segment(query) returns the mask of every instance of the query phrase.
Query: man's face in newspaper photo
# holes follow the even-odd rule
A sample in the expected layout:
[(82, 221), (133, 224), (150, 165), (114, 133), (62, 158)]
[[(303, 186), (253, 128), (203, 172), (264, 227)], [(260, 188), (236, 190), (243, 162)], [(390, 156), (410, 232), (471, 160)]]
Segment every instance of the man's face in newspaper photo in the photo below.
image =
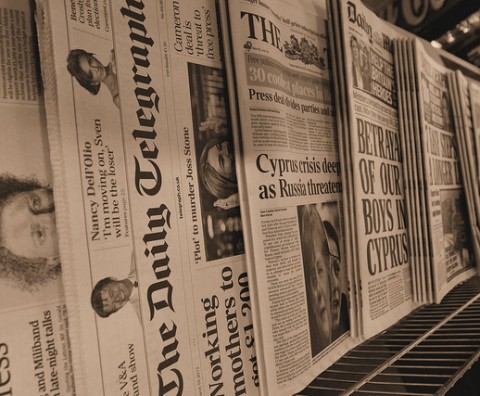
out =
[(116, 280), (112, 280), (103, 286), (101, 292), (101, 298), (103, 306), (103, 311), (108, 314), (117, 312), (119, 310), (128, 302), (132, 292), (132, 289), (128, 285), (121, 281)]
[(1, 211), (1, 237), (3, 241), (3, 246), (10, 250), (13, 254), (29, 258), (42, 257), (49, 258), (58, 256), (57, 233), (55, 221), (55, 214), (52, 190), (45, 188), (40, 188), (35, 190), (17, 193), (8, 199)]

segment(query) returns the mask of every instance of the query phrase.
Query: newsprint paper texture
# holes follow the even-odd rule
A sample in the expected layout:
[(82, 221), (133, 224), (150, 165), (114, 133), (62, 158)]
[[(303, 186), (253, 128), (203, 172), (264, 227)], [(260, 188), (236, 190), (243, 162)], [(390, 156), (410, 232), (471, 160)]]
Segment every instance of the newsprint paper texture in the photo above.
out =
[(239, 181), (245, 227), (251, 231), (245, 234), (253, 303), (262, 395), (289, 395), (300, 390), (355, 343), (350, 336), (347, 269), (344, 259), (340, 168), (326, 26), (326, 11), (324, 2), (300, 1), (234, 1), (221, 2), (221, 21), (228, 21), (229, 36), (225, 37), (227, 69), (233, 72), (229, 81), (235, 89), (229, 91), (233, 109), (238, 108), (239, 146), (243, 150), (237, 161)]
[(39, 80), (38, 58), (35, 48), (35, 33), (29, 0), (1, 0), (0, 5), (0, 117), (2, 124), (0, 161), (0, 396), (22, 395), (57, 396), (75, 394), (68, 333), (68, 324), (61, 277), (62, 269), (58, 254), (57, 231), (55, 223), (56, 212), (53, 200), (52, 180), (44, 105)]
[(258, 373), (236, 179), (225, 80), (221, 59), (215, 1), (120, 1), (56, 1), (37, 1), (39, 33), (55, 183), (60, 185), (58, 215), (67, 304), (75, 332), (72, 345), (75, 370), (78, 375), (77, 392), (83, 395), (256, 395), (258, 391)]

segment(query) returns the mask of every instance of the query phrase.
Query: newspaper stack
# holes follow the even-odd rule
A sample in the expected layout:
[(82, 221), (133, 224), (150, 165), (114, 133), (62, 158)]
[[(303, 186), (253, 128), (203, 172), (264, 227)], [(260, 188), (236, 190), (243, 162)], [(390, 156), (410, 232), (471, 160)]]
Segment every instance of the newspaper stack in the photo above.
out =
[[(254, 321), (257, 333), (257, 351), (263, 394), (286, 394), (304, 379), (301, 373), (293, 380), (299, 357), (305, 364), (305, 371), (322, 370), (332, 357), (350, 346), (383, 330), (422, 304), (440, 300), (455, 285), (475, 273), (462, 197), (464, 187), (460, 177), (450, 184), (432, 184), (430, 166), (438, 160), (425, 147), (423, 96), (418, 95), (418, 60), (424, 44), (407, 41), (411, 36), (381, 20), (358, 1), (328, 1), (329, 46), (323, 41), (325, 32), (322, 28), (323, 4), (316, 2), (268, 2), (223, 0), (221, 4), (230, 99), (233, 108), (232, 123), (237, 142), (240, 193), (245, 215), (247, 264), (251, 278)], [(330, 290), (328, 285), (309, 286), (316, 274), (308, 271), (309, 256), (301, 213), (306, 205), (315, 206), (320, 218), (327, 218), (341, 206), (341, 271), (346, 275), (350, 313), (349, 333), (322, 343), (322, 330), (316, 324), (314, 312), (321, 311), (320, 297), (309, 290)], [(342, 187), (341, 194), (329, 195), (323, 192), (302, 191), (306, 173), (295, 166), (312, 157), (319, 159), (339, 158)], [(295, 351), (306, 349), (300, 311), (285, 318), (277, 306), (286, 300), (279, 290), (293, 299), (297, 292), (305, 293), (312, 360), (291, 352), (285, 344), (297, 334)], [(271, 235), (273, 227), (277, 244), (287, 246), (285, 231), (279, 232), (278, 225), (286, 223), (290, 219), (299, 232), (304, 273), (302, 283), (291, 280), (301, 264), (291, 258), (292, 250), (276, 255), (271, 252)], [(335, 112), (323, 111), (331, 104), (314, 95), (320, 91), (318, 78), (328, 79), (335, 88)], [(326, 152), (324, 139), (330, 139), (330, 133), (319, 125), (332, 122), (335, 113), (338, 142)], [(454, 132), (441, 124), (426, 126), (445, 129), (442, 143), (454, 145)], [(447, 166), (459, 177), (459, 157), (452, 152)], [(309, 181), (319, 184), (327, 174), (319, 164)], [(313, 102), (320, 107), (316, 115), (303, 111)], [(443, 76), (443, 85), (432, 87), (438, 95), (447, 90)], [(288, 330), (277, 340), (279, 322)], [(315, 240), (321, 240), (310, 223), (308, 227)], [(256, 183), (254, 176), (260, 172), (266, 175)], [(292, 87), (313, 93), (308, 97)], [(402, 50), (405, 64), (397, 58)], [(286, 351), (290, 351), (289, 360), (283, 361)], [(283, 272), (285, 261), (289, 262), (288, 271)], [(318, 126), (302, 127), (316, 121)], [(292, 186), (290, 195), (283, 186)], [(339, 202), (329, 207), (330, 200)]]
[(406, 179), (409, 228), (412, 232), (413, 279), (415, 299), (421, 303), (438, 302), (457, 284), (475, 274), (474, 240), (469, 219), (473, 221), (474, 206), (468, 195), (468, 158), (464, 149), (461, 124), (454, 121), (453, 100), (455, 92), (448, 83), (448, 78), (454, 65), (448, 66), (445, 60), (427, 44), (416, 39), (394, 41), (395, 62), (399, 94), (400, 121), (405, 158), (404, 173)]
[(395, 322), (418, 306), (413, 293), (413, 260), (410, 248), (412, 236), (408, 225), (406, 191), (403, 167), (405, 163), (400, 130), (392, 41), (402, 36), (397, 30), (377, 17), (359, 1), (332, 1), (328, 1), (330, 38), (337, 110), (341, 156), (345, 173), (344, 178), (345, 226), (351, 233), (347, 250), (347, 262), (354, 277), (359, 335), (369, 337)]
[[(460, 162), (465, 188), (467, 206), (470, 223), (470, 234), (476, 263), (480, 263), (480, 190), (479, 175), (480, 123), (480, 86), (478, 82), (470, 78), (468, 80), (460, 70), (448, 73), (449, 88), (453, 98), (453, 109), (455, 129), (457, 132), (457, 140), (460, 151), (461, 160)], [(477, 264), (477, 273), (479, 268)]]
[[(396, 69), (393, 42), (408, 37), (371, 13), (359, 0), (329, 0), (329, 18), (324, 0), (221, 0), (184, 0), (129, 0), (79, 1), (37, 0), (37, 19), (56, 204), (55, 208), (66, 302), (71, 326), (71, 350), (76, 379), (74, 390), (62, 294), (51, 297), (56, 307), (67, 391), (83, 395), (292, 395), (354, 346), (391, 325), (423, 303), (440, 299), (452, 286), (473, 272), (461, 203), (462, 181), (456, 177), (454, 185), (429, 185), (429, 163), (459, 169), (452, 130), (427, 116), (427, 97), (417, 95), (422, 65), (435, 62), (418, 60), (426, 51), (418, 44), (406, 42), (394, 49), (407, 63)], [(450, 151), (447, 160), (423, 147), (427, 129)], [(436, 94), (446, 91), (445, 78), (428, 80), (427, 88)], [(466, 196), (470, 209), (478, 191), (478, 185)], [(8, 352), (0, 342), (0, 363)], [(448, 70), (439, 64), (437, 72), (446, 77)], [(464, 253), (467, 265), (458, 269)], [(480, 176), (472, 171), (470, 180)]]

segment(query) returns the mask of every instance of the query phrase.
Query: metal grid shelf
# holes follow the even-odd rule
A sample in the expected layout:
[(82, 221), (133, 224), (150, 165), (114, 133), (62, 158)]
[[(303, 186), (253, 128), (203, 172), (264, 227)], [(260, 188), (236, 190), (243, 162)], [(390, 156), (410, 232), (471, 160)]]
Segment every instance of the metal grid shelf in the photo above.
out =
[(319, 376), (297, 396), (378, 395), (400, 395), (419, 396), (444, 395), (480, 357), (480, 277), (474, 277), (451, 291), (440, 304), (421, 307), (390, 328), (350, 351)]

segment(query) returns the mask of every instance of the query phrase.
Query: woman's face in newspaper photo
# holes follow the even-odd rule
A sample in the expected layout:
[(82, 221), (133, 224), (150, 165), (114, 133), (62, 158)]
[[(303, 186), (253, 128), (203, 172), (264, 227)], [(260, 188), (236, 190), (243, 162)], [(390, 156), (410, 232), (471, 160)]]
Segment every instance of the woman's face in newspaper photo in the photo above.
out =
[(31, 258), (42, 257), (46, 258), (55, 257), (59, 254), (58, 248), (54, 206), (53, 201), (53, 194), (51, 190), (44, 188), (40, 188), (32, 191), (17, 193), (5, 203), (1, 213), (1, 232), (4, 246), (16, 255)]
[(307, 247), (309, 238), (312, 244), (309, 248), (309, 254), (307, 258), (310, 269), (310, 276), (307, 280), (313, 299), (311, 302), (314, 314), (313, 316), (315, 323), (314, 329), (318, 332), (318, 336), (321, 344), (325, 346), (329, 344), (331, 340), (332, 321), (331, 316), (331, 298), (330, 277), (328, 247), (325, 232), (320, 220), (311, 223), (310, 236), (307, 235)]
[(207, 157), (207, 161), (210, 165), (218, 174), (227, 179), (234, 181), (236, 180), (235, 165), (234, 158), (231, 146), (229, 140), (225, 140), (218, 143), (209, 149)]
[(86, 55), (81, 55), (78, 59), (78, 63), (80, 68), (89, 81), (93, 83), (99, 83), (106, 79), (107, 73), (106, 69), (101, 62), (97, 60), (94, 56), (89, 54), (84, 54)]

